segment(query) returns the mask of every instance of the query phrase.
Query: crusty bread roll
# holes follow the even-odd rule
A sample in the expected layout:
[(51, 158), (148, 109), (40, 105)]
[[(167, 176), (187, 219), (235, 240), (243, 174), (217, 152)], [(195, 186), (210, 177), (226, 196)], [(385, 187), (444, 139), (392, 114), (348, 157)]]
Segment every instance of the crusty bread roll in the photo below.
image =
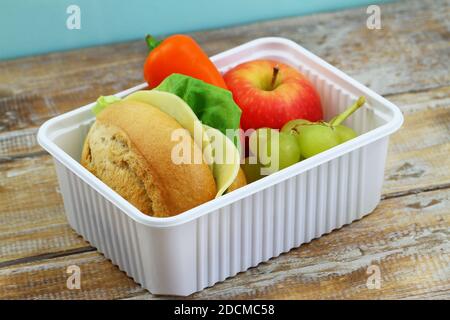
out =
[[(216, 184), (210, 169), (206, 163), (194, 164), (176, 164), (172, 162), (171, 156), (172, 148), (178, 141), (171, 141), (171, 135), (174, 129), (183, 129), (176, 120), (151, 105), (135, 101), (121, 101), (113, 104), (98, 114), (96, 121), (92, 126), (86, 138), (82, 153), (81, 164), (146, 215), (161, 217), (173, 216), (215, 198), (216, 190)], [(192, 147), (192, 152), (199, 148), (186, 131)], [(201, 149), (194, 151), (201, 153)]]

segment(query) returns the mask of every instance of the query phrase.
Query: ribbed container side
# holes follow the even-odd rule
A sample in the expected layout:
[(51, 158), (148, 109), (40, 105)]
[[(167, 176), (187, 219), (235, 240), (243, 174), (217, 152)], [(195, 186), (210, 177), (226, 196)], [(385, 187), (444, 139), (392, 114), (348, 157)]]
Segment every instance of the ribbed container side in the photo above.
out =
[(271, 258), (281, 254), (352, 222), (374, 209), (362, 206), (365, 198), (372, 197), (379, 198), (379, 194), (365, 195), (365, 174), (366, 146), (351, 152), (254, 194), (200, 218), (196, 221), (197, 235), (197, 290), (203, 289)]
[(65, 209), (69, 224), (86, 240), (95, 247), (123, 271), (137, 282), (141, 284), (145, 283), (144, 268), (141, 257), (143, 253), (137, 240), (136, 222), (130, 218), (79, 178), (55, 159), (55, 166), (63, 197)]

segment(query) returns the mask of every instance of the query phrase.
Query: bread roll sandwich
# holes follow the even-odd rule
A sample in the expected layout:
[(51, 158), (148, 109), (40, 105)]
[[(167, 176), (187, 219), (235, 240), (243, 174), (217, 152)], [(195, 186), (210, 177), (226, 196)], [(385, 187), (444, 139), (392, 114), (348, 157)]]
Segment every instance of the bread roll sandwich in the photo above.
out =
[[(98, 114), (86, 137), (82, 151), (81, 164), (143, 213), (154, 217), (168, 217), (181, 213), (246, 184), (245, 177), (240, 170), (238, 149), (228, 138), (216, 129), (203, 125), (188, 105), (176, 95), (166, 92), (152, 90), (133, 93), (124, 99), (110, 104)], [(184, 152), (198, 157), (192, 161), (176, 161), (175, 157), (181, 140), (183, 142)], [(218, 147), (227, 155), (228, 162), (217, 161)], [(174, 141), (174, 131), (177, 135)]]

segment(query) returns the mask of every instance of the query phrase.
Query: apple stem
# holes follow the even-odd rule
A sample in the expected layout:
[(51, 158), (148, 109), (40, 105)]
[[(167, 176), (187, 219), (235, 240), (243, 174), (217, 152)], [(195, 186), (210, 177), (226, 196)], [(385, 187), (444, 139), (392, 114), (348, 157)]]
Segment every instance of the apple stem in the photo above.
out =
[(279, 72), (279, 66), (277, 65), (273, 67), (273, 71), (271, 83), (271, 90), (273, 90), (276, 82), (277, 76)]
[(331, 126), (337, 126), (339, 125), (353, 113), (363, 105), (365, 104), (365, 98), (366, 97), (362, 96), (358, 98), (358, 99), (352, 106), (348, 107), (345, 111), (340, 114), (332, 121), (330, 123)]

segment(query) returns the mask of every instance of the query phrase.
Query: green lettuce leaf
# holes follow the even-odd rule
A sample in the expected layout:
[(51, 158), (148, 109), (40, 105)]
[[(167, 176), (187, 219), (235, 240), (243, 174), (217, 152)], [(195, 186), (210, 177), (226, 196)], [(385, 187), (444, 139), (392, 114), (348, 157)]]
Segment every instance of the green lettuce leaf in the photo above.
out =
[(222, 88), (206, 83), (204, 81), (181, 74), (172, 74), (162, 81), (155, 89), (161, 91), (169, 92), (178, 96), (186, 102), (201, 121), (204, 124), (217, 129), (226, 135), (226, 129), (238, 129), (240, 124), (241, 110), (234, 101), (231, 92)]

